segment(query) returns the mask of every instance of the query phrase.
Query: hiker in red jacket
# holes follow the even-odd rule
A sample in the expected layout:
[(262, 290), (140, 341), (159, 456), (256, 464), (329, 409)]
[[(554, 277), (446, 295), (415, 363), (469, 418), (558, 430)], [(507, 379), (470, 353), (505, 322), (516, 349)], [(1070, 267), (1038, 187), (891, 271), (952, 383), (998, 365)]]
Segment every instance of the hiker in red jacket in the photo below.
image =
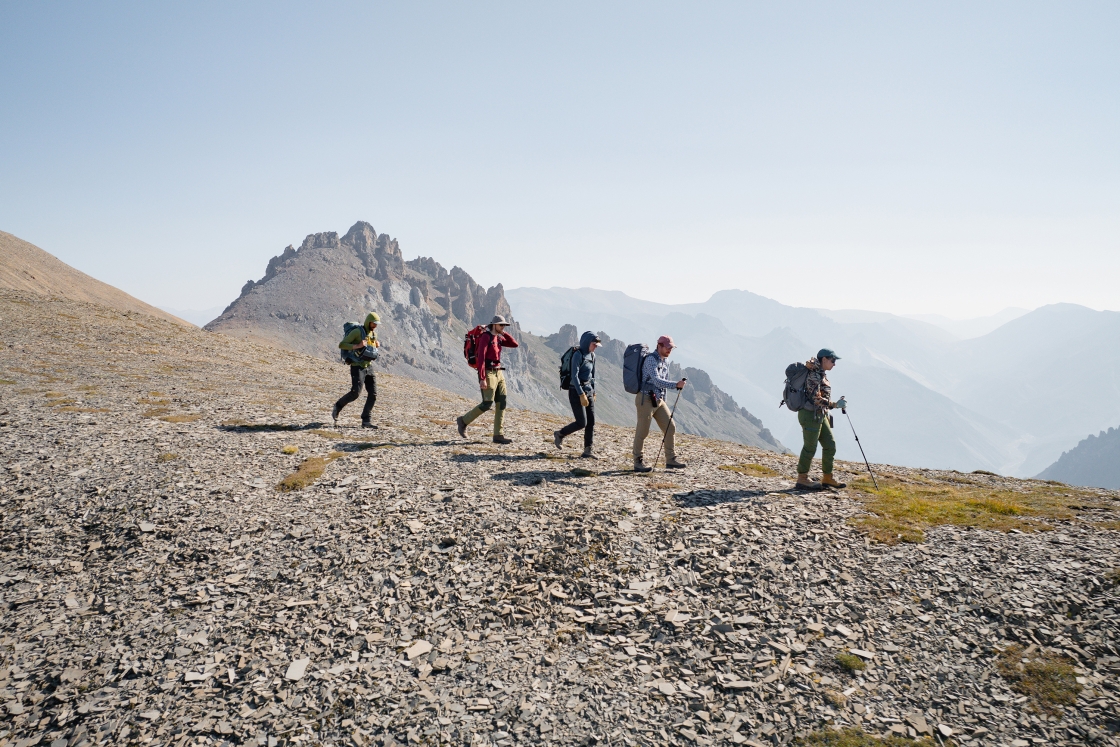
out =
[(467, 413), (457, 419), (458, 434), (465, 439), (467, 426), (494, 405), (493, 443), (508, 444), (513, 442), (502, 434), (503, 417), (506, 406), (506, 388), (501, 360), (501, 347), (517, 348), (519, 343), (504, 330), (510, 324), (500, 315), (496, 315), (489, 324), (488, 331), (480, 335), (476, 354), (477, 366), (482, 402)]

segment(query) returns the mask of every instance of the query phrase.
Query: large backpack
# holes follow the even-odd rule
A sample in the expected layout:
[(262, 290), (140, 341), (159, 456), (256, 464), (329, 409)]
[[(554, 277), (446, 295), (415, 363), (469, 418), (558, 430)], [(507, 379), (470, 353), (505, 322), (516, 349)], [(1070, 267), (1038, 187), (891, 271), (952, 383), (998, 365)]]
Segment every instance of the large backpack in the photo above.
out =
[(464, 341), (464, 356), (468, 364), (472, 368), (477, 369), (479, 365), (477, 358), (478, 345), (482, 335), (486, 332), (486, 327), (479, 325), (467, 332)]
[[(340, 350), (340, 356), (343, 362), (349, 364), (375, 360), (377, 356), (376, 349), (371, 346), (365, 346), (367, 347), (357, 351), (351, 350)], [(361, 331), (364, 339), (365, 335), (365, 330), (364, 325), (351, 322), (347, 322), (343, 324), (344, 334), (342, 340), (343, 341), (356, 329)], [(371, 352), (367, 353), (365, 348), (369, 348)]]
[(808, 403), (808, 395), (806, 389), (806, 382), (810, 369), (801, 362), (795, 362), (786, 367), (785, 373), (786, 377), (783, 395), (783, 399), (779, 404), (779, 408), (784, 404), (788, 409), (795, 412), (804, 409)]
[(648, 345), (636, 343), (625, 348), (623, 366), (623, 380), (625, 391), (631, 394), (637, 394), (641, 392), (642, 374), (645, 361), (649, 354)]
[(560, 377), (560, 388), (565, 391), (570, 389), (572, 374), (571, 364), (573, 355), (577, 348), (572, 346), (562, 354), (560, 361), (560, 367), (559, 371)]

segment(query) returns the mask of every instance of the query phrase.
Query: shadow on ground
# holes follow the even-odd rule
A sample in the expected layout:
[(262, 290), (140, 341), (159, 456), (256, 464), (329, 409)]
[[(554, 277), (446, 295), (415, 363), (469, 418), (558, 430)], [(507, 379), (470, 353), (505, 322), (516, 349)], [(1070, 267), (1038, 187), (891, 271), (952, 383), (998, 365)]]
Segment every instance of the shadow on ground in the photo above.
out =
[(774, 495), (802, 495), (801, 491), (791, 487), (786, 489), (778, 490), (763, 490), (759, 489), (741, 490), (710, 490), (673, 494), (673, 500), (677, 505), (688, 508), (709, 506), (727, 503), (734, 503), (749, 502), (759, 504), (768, 503), (767, 496)]

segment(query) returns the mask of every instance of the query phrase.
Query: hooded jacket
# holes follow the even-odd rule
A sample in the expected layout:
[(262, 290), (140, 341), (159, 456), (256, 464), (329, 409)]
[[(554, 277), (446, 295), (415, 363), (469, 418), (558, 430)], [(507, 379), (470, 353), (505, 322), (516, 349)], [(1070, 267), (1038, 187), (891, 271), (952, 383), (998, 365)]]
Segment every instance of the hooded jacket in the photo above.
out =
[(578, 395), (580, 391), (589, 396), (593, 395), (595, 390), (595, 353), (590, 351), (590, 346), (597, 336), (594, 332), (587, 331), (582, 334), (578, 349), (572, 354), (571, 363), (572, 376), (571, 381), (571, 390)]
[[(366, 344), (375, 347), (381, 347), (375, 330), (371, 328), (371, 324), (379, 323), (379, 316), (372, 312), (367, 315), (361, 328), (352, 330), (338, 345), (340, 350), (349, 351), (357, 349), (357, 344), (364, 339)], [(369, 367), (371, 362), (367, 360), (358, 361), (350, 360), (349, 365), (363, 369)]]

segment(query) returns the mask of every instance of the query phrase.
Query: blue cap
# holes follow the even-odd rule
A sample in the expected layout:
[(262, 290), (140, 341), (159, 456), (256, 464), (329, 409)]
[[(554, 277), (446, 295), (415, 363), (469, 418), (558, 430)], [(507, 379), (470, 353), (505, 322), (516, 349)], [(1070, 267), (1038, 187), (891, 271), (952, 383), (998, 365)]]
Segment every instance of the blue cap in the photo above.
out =
[(818, 360), (825, 358), (831, 358), (834, 360), (838, 360), (840, 359), (832, 349), (824, 348), (818, 351), (817, 356)]

